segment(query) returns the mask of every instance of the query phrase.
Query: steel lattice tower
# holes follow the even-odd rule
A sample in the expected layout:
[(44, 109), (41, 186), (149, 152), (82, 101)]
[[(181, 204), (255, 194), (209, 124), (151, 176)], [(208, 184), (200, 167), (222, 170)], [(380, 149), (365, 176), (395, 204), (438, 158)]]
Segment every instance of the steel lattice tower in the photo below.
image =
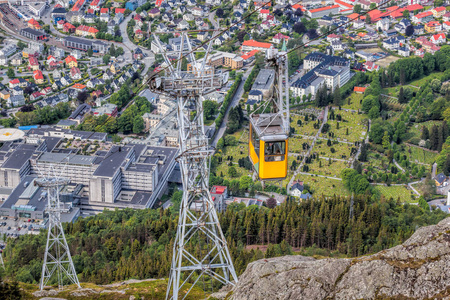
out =
[[(207, 93), (222, 86), (226, 79), (222, 73), (214, 73), (214, 67), (206, 67), (206, 63), (211, 47), (211, 41), (201, 62), (196, 60), (188, 36), (184, 33), (181, 37), (181, 48), (175, 53), (170, 54), (177, 59), (177, 65), (172, 65), (169, 58), (169, 53), (163, 51), (158, 38), (153, 36), (159, 45), (167, 66), (165, 77), (151, 78), (150, 85), (153, 90), (165, 92), (171, 95), (177, 99), (177, 104), (179, 128), (180, 154), (178, 161), (180, 165), (183, 189), (183, 194), (173, 252), (172, 262), (166, 298), (171, 299), (185, 298), (196, 284), (203, 283), (203, 290), (207, 289), (206, 284), (212, 288), (215, 281), (225, 284), (233, 284), (237, 283), (237, 277), (219, 221), (209, 189), (209, 170), (210, 158), (214, 151), (209, 146), (208, 139), (204, 132), (202, 96)], [(191, 66), (190, 71), (181, 71), (181, 60), (186, 56)], [(193, 283), (187, 293), (180, 294), (183, 287), (188, 282)]]
[(69, 183), (70, 179), (57, 177), (48, 177), (40, 178), (35, 181), (35, 184), (47, 190), (47, 207), (46, 209), (49, 219), (47, 241), (46, 246), (40, 284), (40, 290), (43, 290), (46, 285), (55, 272), (57, 276), (59, 289), (63, 287), (64, 276), (68, 278), (71, 282), (81, 288), (79, 282), (70, 253), (61, 222), (61, 212), (62, 208), (59, 197), (59, 192), (60, 188)]

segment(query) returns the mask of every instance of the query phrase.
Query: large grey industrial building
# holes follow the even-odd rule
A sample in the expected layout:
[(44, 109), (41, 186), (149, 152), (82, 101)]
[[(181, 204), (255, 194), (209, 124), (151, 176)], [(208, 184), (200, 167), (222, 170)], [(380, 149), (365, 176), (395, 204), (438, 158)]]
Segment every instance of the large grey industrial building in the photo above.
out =
[[(29, 210), (33, 218), (42, 218), (44, 201), (39, 200), (37, 187), (28, 189), (30, 182), (41, 174), (55, 174), (71, 179), (70, 189), (65, 193), (66, 198), (75, 199), (80, 208), (88, 212), (101, 211), (106, 208), (110, 209), (131, 207), (137, 209), (152, 207), (167, 187), (167, 181), (175, 165), (175, 156), (179, 149), (172, 147), (159, 147), (139, 144), (116, 145), (106, 142), (106, 134), (71, 130), (52, 127), (30, 129), (22, 140), (5, 142), (0, 149), (0, 187), (9, 188), (13, 190), (0, 207), (0, 216), (16, 216), (19, 208)], [(68, 141), (84, 142), (95, 150), (90, 155), (81, 151), (80, 147), (70, 147)], [(100, 145), (104, 148), (95, 152)]]

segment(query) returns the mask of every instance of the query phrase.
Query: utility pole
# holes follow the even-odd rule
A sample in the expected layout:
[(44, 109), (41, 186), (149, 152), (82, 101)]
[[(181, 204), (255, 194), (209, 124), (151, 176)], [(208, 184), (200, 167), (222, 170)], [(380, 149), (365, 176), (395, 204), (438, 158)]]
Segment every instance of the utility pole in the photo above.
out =
[[(201, 285), (205, 292), (212, 291), (215, 281), (224, 284), (235, 284), (238, 279), (228, 249), (226, 240), (221, 229), (214, 203), (209, 191), (210, 158), (214, 151), (209, 147), (209, 143), (204, 131), (202, 96), (223, 86), (227, 79), (222, 73), (215, 73), (214, 67), (206, 65), (212, 42), (210, 42), (203, 59), (197, 61), (187, 33), (182, 33), (179, 50), (171, 53), (164, 52), (158, 37), (154, 36), (155, 41), (158, 45), (167, 65), (164, 76), (160, 77), (153, 76), (150, 80), (150, 87), (156, 92), (166, 92), (177, 100), (180, 151), (180, 155), (177, 159), (180, 165), (183, 189), (183, 193), (172, 260), (169, 282), (165, 299), (184, 299), (196, 284)], [(182, 70), (181, 65), (182, 59), (187, 59), (190, 65), (190, 71)], [(186, 292), (182, 291), (183, 286), (186, 290), (186, 282), (193, 285)], [(176, 64), (172, 64), (168, 56), (177, 57)]]
[(40, 284), (40, 290), (42, 291), (56, 270), (57, 281), (59, 290), (63, 288), (64, 282), (68, 280), (74, 284), (81, 288), (79, 282), (70, 253), (61, 222), (61, 214), (62, 208), (59, 197), (60, 188), (69, 183), (70, 179), (54, 176), (56, 177), (45, 177), (37, 179), (34, 184), (39, 186), (47, 190), (47, 201), (48, 199), (46, 210), (48, 214), (48, 231)]

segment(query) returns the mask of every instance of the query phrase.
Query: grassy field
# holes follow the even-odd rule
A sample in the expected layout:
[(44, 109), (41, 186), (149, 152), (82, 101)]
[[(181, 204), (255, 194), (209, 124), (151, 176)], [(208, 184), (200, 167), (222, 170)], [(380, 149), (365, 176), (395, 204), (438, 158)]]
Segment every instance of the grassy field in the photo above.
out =
[[(349, 167), (348, 163), (340, 161), (335, 161), (331, 160), (331, 165), (328, 159), (321, 159), (317, 160), (316, 158), (311, 164), (307, 164), (308, 167), (309, 165), (309, 169), (308, 173), (327, 176), (331, 177), (335, 177), (339, 178), (340, 174), (342, 170)], [(322, 178), (318, 179), (321, 180)]]
[(363, 94), (353, 93), (343, 101), (343, 103), (342, 108), (346, 109), (357, 110), (361, 109), (361, 103), (360, 103), (363, 98)]
[[(392, 198), (396, 201), (399, 197), (401, 202), (405, 202), (412, 203), (417, 202), (416, 195), (410, 190), (409, 190), (404, 186), (376, 186), (376, 189), (383, 195), (387, 198)], [(415, 196), (412, 200), (411, 195)]]
[(296, 180), (301, 180), (306, 184), (310, 186), (312, 193), (318, 196), (322, 194), (326, 196), (333, 196), (334, 194), (339, 195), (350, 196), (351, 194), (344, 186), (341, 180), (330, 179), (326, 178), (310, 176), (308, 175), (300, 174), (296, 176)]
[(442, 122), (443, 121), (439, 121), (431, 120), (433, 121), (428, 121), (416, 124), (408, 128), (407, 138), (409, 139), (416, 138), (420, 138), (421, 136), (422, 128), (423, 126), (427, 127), (430, 132), (432, 126), (435, 125), (440, 126)]
[[(345, 143), (339, 143), (341, 142), (334, 143), (332, 142), (331, 147), (327, 146), (327, 140), (325, 140), (319, 139), (321, 140), (317, 140), (314, 147), (313, 152), (317, 153), (321, 156), (320, 157), (324, 156), (330, 158), (345, 159), (349, 159), (350, 157), (351, 148), (353, 147), (357, 148), (358, 147)], [(333, 153), (331, 152), (331, 148), (334, 148), (335, 152)]]
[[(93, 283), (81, 283), (81, 287), (86, 290), (80, 290), (74, 285), (70, 285), (64, 286), (64, 289), (60, 290), (55, 286), (51, 289), (57, 293), (51, 295), (58, 298), (46, 298), (49, 299), (76, 299), (83, 300), (102, 299), (106, 300), (129, 299), (133, 297), (137, 299), (165, 299), (168, 281), (167, 279), (151, 279), (149, 280), (135, 280), (138, 282), (132, 282), (133, 280), (126, 281), (110, 287), (92, 284)], [(24, 299), (39, 299), (31, 294), (38, 291), (38, 285), (34, 284), (19, 283), (21, 289), (25, 294)], [(205, 293), (199, 284), (193, 287), (186, 299), (196, 299), (207, 298), (208, 293)], [(182, 289), (181, 295), (183, 295), (191, 288), (191, 284), (187, 283)], [(75, 291), (81, 295), (74, 296)]]
[(304, 152), (303, 147), (303, 143), (308, 143), (308, 145), (311, 145), (312, 141), (312, 139), (306, 139), (299, 136), (291, 136), (289, 139), (289, 145), (288, 145), (290, 154), (291, 153), (296, 153), (300, 154)]
[(427, 81), (431, 81), (433, 79), (437, 78), (441, 78), (441, 77), (443, 73), (441, 72), (434, 72), (429, 75), (416, 80), (411, 82), (410, 85), (414, 86), (419, 87), (423, 86)]
[(412, 147), (408, 147), (405, 154), (407, 155), (410, 161), (415, 163), (432, 164), (436, 159), (436, 157), (440, 154), (430, 151), (428, 151), (424, 149), (417, 147), (410, 146)]
[[(217, 166), (216, 171), (216, 176), (221, 176), (223, 173), (223, 178), (229, 180), (238, 179), (242, 176), (247, 175), (251, 175), (252, 172), (243, 168), (239, 167), (238, 162), (239, 159), (243, 158), (248, 156), (248, 144), (241, 143), (236, 146), (229, 146), (225, 147), (224, 151), (221, 155), (223, 159), (222, 163)], [(228, 167), (229, 161), (225, 159), (229, 156), (232, 156), (233, 158), (232, 162), (237, 171), (238, 176), (232, 179), (228, 174), (228, 170), (230, 167), (229, 165)]]
[[(352, 142), (360, 141), (364, 138), (367, 133), (367, 127), (363, 124), (363, 120), (367, 118), (366, 115), (340, 110), (335, 110), (336, 115), (340, 114), (342, 117), (342, 121), (332, 120), (327, 121), (330, 126), (330, 131), (334, 133), (336, 139), (338, 137), (342, 140), (346, 140)], [(339, 121), (339, 129), (337, 129), (337, 124)], [(348, 136), (346, 133), (348, 128)]]
[[(295, 134), (300, 134), (310, 136), (314, 136), (317, 132), (319, 130), (314, 128), (314, 123), (317, 123), (317, 120), (313, 121), (312, 122), (310, 118), (306, 123), (304, 116), (298, 115), (291, 115), (291, 121), (292, 119), (291, 125), (295, 130)], [(301, 120), (302, 124), (301, 126), (298, 125), (296, 121)]]

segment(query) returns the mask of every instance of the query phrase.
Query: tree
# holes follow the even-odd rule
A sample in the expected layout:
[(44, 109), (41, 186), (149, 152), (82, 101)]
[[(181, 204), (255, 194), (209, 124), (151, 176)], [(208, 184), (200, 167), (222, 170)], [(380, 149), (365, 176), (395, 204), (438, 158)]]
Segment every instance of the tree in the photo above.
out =
[(410, 13), (409, 10), (405, 9), (402, 14), (404, 18), (409, 18)]
[(428, 140), (429, 138), (429, 131), (427, 127), (426, 126), (422, 126), (422, 130), (421, 137), (422, 140)]
[(315, 39), (318, 35), (316, 29), (311, 28), (311, 30), (310, 28), (307, 32), (307, 35), (309, 39)]
[[(408, 25), (405, 29), (405, 35), (408, 36), (412, 36), (414, 33), (414, 26), (412, 25)], [(408, 10), (403, 11), (405, 12)]]
[(271, 197), (267, 199), (266, 202), (266, 206), (271, 209), (275, 208), (277, 206), (277, 202), (276, 199), (275, 199)]
[(304, 24), (302, 22), (299, 22), (295, 23), (293, 27), (293, 31), (299, 34), (301, 34), (306, 32), (306, 28)]
[(18, 48), (22, 50), (27, 47), (27, 43), (25, 43), (21, 41), (19, 41), (17, 45)]
[(282, 16), (283, 12), (279, 9), (277, 9), (274, 11), (274, 15), (278, 17)]
[(383, 148), (388, 149), (390, 145), (390, 138), (388, 132), (389, 131), (385, 131), (383, 136), (382, 138), (382, 142)]
[(439, 79), (436, 78), (432, 80), (429, 85), (434, 92), (437, 93), (440, 91), (442, 83)]
[(372, 2), (370, 5), (369, 9), (372, 10), (376, 8), (377, 6), (377, 4)]
[(216, 16), (219, 18), (223, 18), (224, 14), (224, 12), (222, 8), (218, 8), (216, 11)]
[(294, 14), (298, 17), (301, 17), (303, 14), (302, 10), (299, 8), (297, 8)]
[(361, 149), (360, 154), (358, 158), (359, 161), (363, 162), (367, 161), (367, 145), (364, 140), (361, 145)]
[(232, 167), (229, 167), (228, 171), (228, 175), (233, 178), (237, 177), (238, 175), (238, 173), (235, 167), (234, 166), (230, 166)]
[(83, 103), (87, 100), (88, 96), (88, 93), (85, 91), (81, 92), (79, 92), (77, 96), (77, 101), (78, 99), (79, 103)]
[(353, 9), (353, 10), (355, 13), (360, 14), (361, 10), (361, 6), (360, 4), (356, 4)]
[(398, 99), (399, 103), (405, 103), (404, 91), (403, 87), (401, 87), (399, 92)]
[(104, 64), (108, 64), (110, 60), (111, 56), (107, 54), (105, 55), (104, 55), (102, 59)]
[(209, 100), (205, 100), (203, 103), (204, 118), (207, 120), (212, 120), (217, 112), (216, 110), (217, 108), (217, 103), (213, 101)]
[(372, 120), (378, 118), (380, 115), (378, 107), (375, 106), (371, 108), (368, 114), (368, 117)]
[(6, 73), (6, 74), (10, 79), (15, 78), (15, 73), (13, 69), (11, 68), (9, 68), (7, 72)]
[(134, 118), (133, 125), (133, 133), (138, 134), (142, 132), (143, 132), (144, 128), (145, 128), (144, 123), (144, 121), (142, 117), (141, 116), (137, 116)]
[(447, 155), (445, 161), (443, 168), (443, 171), (446, 176), (449, 176), (450, 174), (450, 155)]
[[(117, 56), (116, 55), (115, 51), (115, 47), (114, 43), (112, 43), (109, 50), (109, 54), (113, 57)], [(132, 20), (129, 22), (133, 21), (135, 20)]]
[(439, 131), (437, 126), (435, 125), (434, 124), (431, 128), (430, 137), (430, 149), (433, 150), (437, 150), (439, 147)]
[(418, 203), (421, 208), (425, 211), (430, 211), (430, 208), (427, 202), (422, 195), (421, 197), (420, 195)]
[(365, 19), (366, 24), (371, 24), (371, 18), (369, 14), (366, 15), (366, 21)]
[(341, 104), (342, 98), (340, 89), (339, 84), (335, 89), (333, 93), (333, 104), (336, 106), (340, 106)]
[(88, 56), (91, 57), (93, 56), (93, 51), (91, 47), (87, 52)]
[[(4, 279), (0, 277), (0, 298), (4, 299), (13, 300), (18, 300), (23, 299), (23, 293), (17, 282), (7, 282), (3, 280)], [(33, 281), (33, 277), (28, 269), (29, 268), (22, 268), (19, 270), (27, 271)], [(18, 280), (17, 277), (19, 277), (20, 273), (19, 271), (15, 279)]]

